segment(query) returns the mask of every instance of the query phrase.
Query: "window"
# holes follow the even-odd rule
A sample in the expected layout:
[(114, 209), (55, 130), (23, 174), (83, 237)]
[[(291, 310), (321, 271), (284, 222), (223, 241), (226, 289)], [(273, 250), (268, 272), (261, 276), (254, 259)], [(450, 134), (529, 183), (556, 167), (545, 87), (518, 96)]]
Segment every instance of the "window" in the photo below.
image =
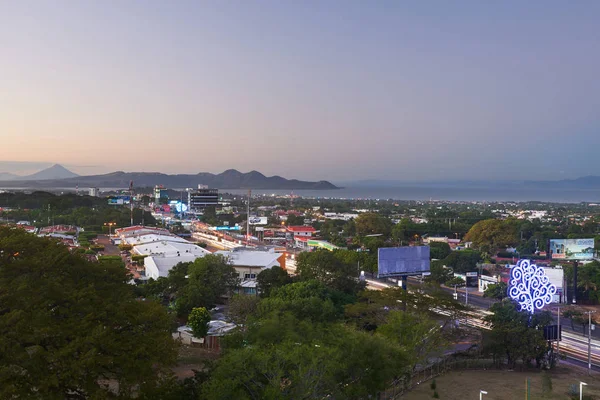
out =
[(256, 279), (256, 274), (250, 273), (244, 275), (244, 279)]

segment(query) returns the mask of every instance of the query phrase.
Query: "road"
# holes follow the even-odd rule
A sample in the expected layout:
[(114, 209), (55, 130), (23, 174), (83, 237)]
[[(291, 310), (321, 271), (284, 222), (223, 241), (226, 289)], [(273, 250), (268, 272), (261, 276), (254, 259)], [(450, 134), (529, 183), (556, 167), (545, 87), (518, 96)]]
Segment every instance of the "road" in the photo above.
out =
[[(582, 366), (587, 367), (588, 343), (588, 338), (579, 334), (563, 330), (560, 346), (560, 352), (566, 356), (568, 360), (572, 361), (576, 364)], [(483, 320), (485, 316), (492, 313), (486, 309), (490, 307), (486, 305), (485, 309), (478, 308), (474, 308), (468, 314), (468, 318), (460, 321), (460, 323), (473, 327), (486, 329), (490, 329), (490, 325)], [(600, 341), (592, 338), (591, 347), (591, 362), (593, 371), (600, 371)], [(387, 287), (395, 287), (395, 285), (375, 279), (367, 279), (367, 288), (374, 290), (381, 290)], [(469, 304), (476, 307), (474, 303), (470, 300), (473, 298), (469, 295)], [(454, 289), (447, 289), (452, 292)]]
[[(488, 310), (495, 300), (483, 297), (479, 294), (475, 294), (476, 288), (457, 288), (458, 301), (464, 302), (474, 308), (468, 313), (468, 317), (460, 322), (469, 326), (486, 329), (490, 329), (490, 325), (483, 321), (484, 316), (491, 314)], [(587, 367), (588, 341), (587, 337), (576, 333), (571, 330), (570, 326), (562, 324), (563, 329), (562, 338), (560, 345), (560, 352), (566, 355), (568, 359), (580, 365)], [(243, 246), (234, 242), (223, 240), (219, 241), (219, 237), (203, 233), (194, 233), (194, 239), (208, 244), (209, 249), (230, 249)], [(592, 354), (591, 359), (592, 369), (596, 371), (600, 371), (600, 341), (592, 338)], [(367, 288), (374, 290), (380, 290), (387, 287), (394, 287), (398, 285), (384, 280), (369, 277), (366, 281), (367, 283)], [(296, 264), (294, 259), (288, 258), (286, 261), (286, 268), (290, 274), (294, 274), (296, 270)], [(409, 279), (410, 286), (417, 286), (421, 284), (417, 279)], [(454, 293), (454, 289), (450, 288), (442, 287), (443, 290), (451, 294)], [(468, 299), (465, 290), (469, 290)], [(595, 333), (600, 333), (598, 329)]]

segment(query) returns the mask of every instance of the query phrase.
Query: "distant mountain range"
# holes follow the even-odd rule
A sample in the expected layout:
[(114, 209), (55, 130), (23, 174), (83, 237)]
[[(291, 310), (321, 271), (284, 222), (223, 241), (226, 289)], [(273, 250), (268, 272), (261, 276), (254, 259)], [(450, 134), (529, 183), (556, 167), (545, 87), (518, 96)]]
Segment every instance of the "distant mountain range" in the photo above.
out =
[[(86, 176), (78, 176), (61, 166), (57, 165), (51, 168), (30, 176), (8, 179), (0, 183), (0, 187), (57, 188), (93, 187), (108, 188), (127, 188), (132, 180), (136, 187), (151, 187), (157, 185), (162, 185), (167, 188), (195, 188), (200, 184), (206, 185), (211, 188), (222, 189), (241, 189), (308, 190), (337, 189), (332, 183), (326, 181), (310, 182), (293, 179), (289, 180), (279, 176), (268, 177), (259, 172), (255, 171), (244, 173), (231, 169), (219, 174), (206, 173), (169, 175), (161, 173), (131, 172), (119, 171), (107, 174)], [(52, 178), (52, 174), (59, 173), (65, 174), (70, 172), (71, 176)]]
[(75, 177), (80, 176), (70, 171), (61, 165), (55, 163), (55, 165), (30, 175), (23, 176), (5, 172), (0, 174), (0, 181), (10, 181), (14, 180), (23, 181), (54, 180), (59, 179), (65, 179)]

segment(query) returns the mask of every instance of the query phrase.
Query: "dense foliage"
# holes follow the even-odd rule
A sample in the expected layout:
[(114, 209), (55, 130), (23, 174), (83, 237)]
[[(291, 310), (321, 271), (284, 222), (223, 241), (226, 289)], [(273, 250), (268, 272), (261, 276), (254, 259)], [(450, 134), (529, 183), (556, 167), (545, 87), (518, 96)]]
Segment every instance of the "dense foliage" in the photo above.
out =
[(163, 307), (152, 301), (141, 302), (136, 300), (125, 269), (118, 263), (107, 262), (94, 264), (77, 255), (69, 253), (67, 248), (53, 241), (36, 237), (17, 229), (0, 228), (0, 398), (67, 399), (107, 398), (114, 392), (125, 398), (130, 396), (138, 385), (154, 386), (166, 372), (165, 368), (174, 363), (175, 347), (170, 334), (171, 320)]

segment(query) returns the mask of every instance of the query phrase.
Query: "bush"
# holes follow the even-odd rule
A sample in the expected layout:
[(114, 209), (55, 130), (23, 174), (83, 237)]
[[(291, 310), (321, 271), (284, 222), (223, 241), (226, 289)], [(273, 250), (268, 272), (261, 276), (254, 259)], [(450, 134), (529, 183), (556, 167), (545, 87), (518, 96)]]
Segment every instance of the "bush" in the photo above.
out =
[(92, 250), (85, 250), (84, 254), (89, 255), (94, 255), (97, 253)]
[(124, 244), (119, 244), (118, 246), (121, 251), (129, 251), (133, 249), (133, 246), (130, 244), (122, 243)]
[(433, 396), (433, 398), (439, 398), (439, 395), (437, 391), (434, 391)]
[(147, 258), (147, 255), (142, 255), (136, 254), (131, 256), (132, 262), (138, 262), (143, 261), (146, 256)]
[(83, 240), (87, 240), (96, 239), (98, 235), (94, 232), (83, 232), (79, 234), (79, 238)]
[(108, 255), (104, 256), (99, 256), (98, 259), (100, 261), (122, 261), (121, 257), (120, 256), (112, 255)]
[(188, 324), (192, 329), (193, 335), (197, 338), (202, 338), (206, 336), (208, 331), (208, 324), (211, 319), (211, 315), (205, 307), (200, 307), (196, 308), (193, 308), (188, 318)]
[(436, 381), (437, 380), (433, 379), (431, 384), (430, 385), (431, 389), (434, 390), (436, 389)]
[(102, 245), (91, 245), (90, 248), (90, 250), (97, 252), (103, 251), (106, 248)]

